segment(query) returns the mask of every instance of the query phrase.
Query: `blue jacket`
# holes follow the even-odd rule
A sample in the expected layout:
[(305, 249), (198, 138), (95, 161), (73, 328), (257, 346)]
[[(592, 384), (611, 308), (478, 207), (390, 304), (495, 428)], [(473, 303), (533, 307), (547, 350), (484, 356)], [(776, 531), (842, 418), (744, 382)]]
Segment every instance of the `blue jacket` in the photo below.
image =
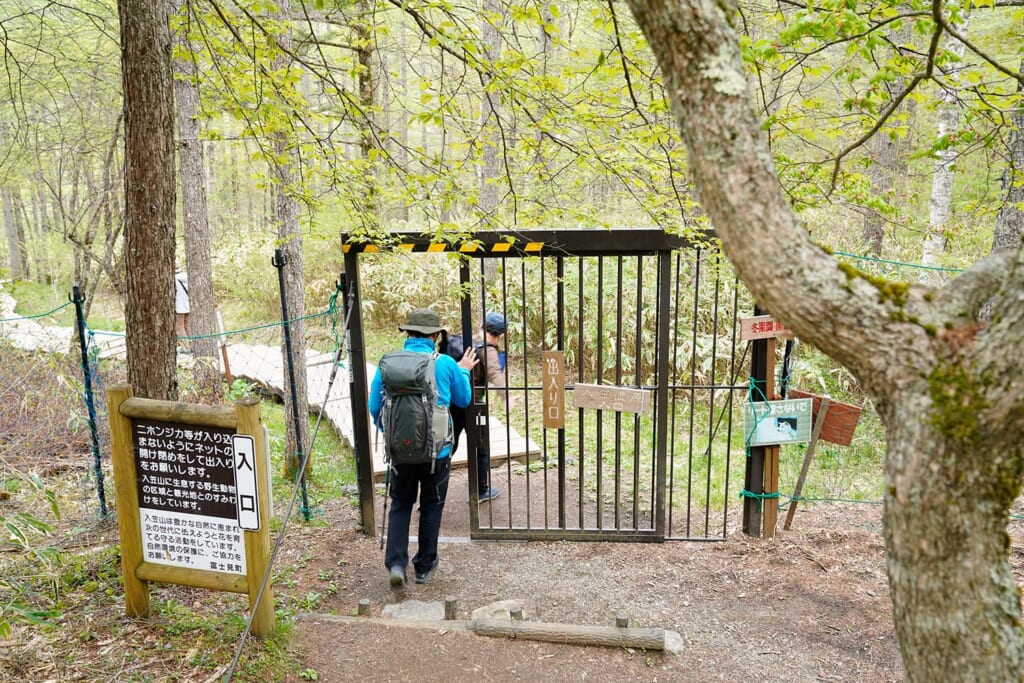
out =
[[(459, 366), (456, 361), (446, 354), (440, 354), (435, 363), (435, 374), (438, 393), (438, 405), (446, 408), (453, 404), (462, 408), (467, 407), (472, 400), (472, 389), (470, 381), (470, 371)], [(384, 397), (383, 381), (378, 367), (371, 384), (368, 405), (374, 423), (378, 429), (383, 429), (380, 420)], [(408, 337), (404, 344), (404, 350), (431, 354), (436, 350), (433, 342), (430, 338)], [(438, 459), (450, 456), (451, 445), (449, 445), (438, 455)]]

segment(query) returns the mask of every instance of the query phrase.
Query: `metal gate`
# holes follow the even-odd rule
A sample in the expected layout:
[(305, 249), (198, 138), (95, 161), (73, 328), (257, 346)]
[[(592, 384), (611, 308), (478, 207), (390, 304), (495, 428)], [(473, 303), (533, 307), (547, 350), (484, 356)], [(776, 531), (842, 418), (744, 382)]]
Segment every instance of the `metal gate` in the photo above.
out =
[[(488, 480), (502, 491), (498, 499), (476, 505), (476, 458), (468, 457), (472, 539), (660, 541), (667, 539), (717, 540), (727, 535), (729, 480), (735, 476), (733, 449), (744, 450), (732, 437), (735, 391), (747, 392), (748, 382), (737, 384), (737, 313), (740, 289), (726, 262), (713, 249), (654, 229), (487, 232), (454, 244), (433, 244), (419, 235), (396, 235), (405, 251), (456, 251), (468, 257), (461, 260), (461, 331), (465, 339), (479, 332), (487, 311), (501, 312), (510, 324), (498, 352), (503, 358), (507, 390), (480, 387), (467, 415), (466, 453), (489, 443), (491, 458)], [(354, 425), (366, 424), (361, 324), (358, 303), (351, 322)], [(358, 292), (358, 254), (368, 247), (346, 241), (346, 273)], [(360, 461), (367, 460), (368, 434), (356, 428), (356, 448)]]

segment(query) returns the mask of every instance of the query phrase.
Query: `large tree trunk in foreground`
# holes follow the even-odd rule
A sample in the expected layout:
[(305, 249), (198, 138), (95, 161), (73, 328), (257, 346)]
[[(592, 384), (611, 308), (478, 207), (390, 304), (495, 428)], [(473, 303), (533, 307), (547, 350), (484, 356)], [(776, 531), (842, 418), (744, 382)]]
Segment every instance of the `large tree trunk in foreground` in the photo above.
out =
[(125, 231), (126, 297), (125, 308), (128, 378), (137, 396), (167, 400), (177, 399), (173, 280), (175, 213), (174, 124), (171, 46), (167, 3), (149, 0), (119, 0), (125, 123)]
[[(1024, 639), (1017, 588), (1008, 562), (1006, 524), (1010, 504), (1019, 493), (1024, 453), (1024, 379), (1016, 351), (1024, 325), (1024, 265), (1020, 252), (983, 261), (941, 289), (881, 281), (840, 262), (811, 241), (796, 220), (780, 186), (748, 93), (736, 35), (729, 24), (726, 4), (694, 0), (628, 0), (657, 57), (688, 152), (688, 161), (704, 206), (729, 257), (760, 305), (800, 336), (851, 370), (874, 400), (887, 427), (885, 535), (895, 623), (909, 681), (1018, 681), (1024, 677)], [(994, 302), (993, 322), (984, 326), (977, 320), (981, 305), (991, 296)]]

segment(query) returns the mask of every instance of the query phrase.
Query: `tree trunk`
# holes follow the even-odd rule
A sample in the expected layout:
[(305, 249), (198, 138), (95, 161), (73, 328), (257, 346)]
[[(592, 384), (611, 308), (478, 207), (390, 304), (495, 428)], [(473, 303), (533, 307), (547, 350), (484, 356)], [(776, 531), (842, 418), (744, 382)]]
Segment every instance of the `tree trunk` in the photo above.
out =
[(29, 255), (29, 245), (26, 232), (27, 217), (21, 195), (20, 189), (16, 189), (12, 194), (12, 209), (14, 216), (15, 229), (17, 238), (18, 250), (18, 258), (20, 262), (23, 279), (30, 280), (32, 276), (32, 270), (30, 266)]
[(3, 206), (3, 213), (9, 258), (10, 275), (13, 281), (23, 280), (25, 276), (21, 266), (20, 251), (13, 198), (13, 194), (8, 188), (0, 189), (0, 202)]
[[(480, 115), (480, 149), (479, 203), (480, 218), (477, 228), (489, 228), (498, 225), (498, 189), (500, 182), (502, 144), (499, 95), (489, 87), (491, 79), (486, 73), (481, 73), (481, 83), (483, 87)], [(501, 38), (498, 27), (501, 23), (502, 5), (498, 0), (482, 0), (481, 29), (485, 63), (489, 65), (496, 65), (501, 55)], [(494, 260), (487, 259), (484, 267), (492, 265)], [(488, 277), (493, 277), (493, 273), (488, 273)]]
[[(726, 5), (688, 0), (628, 0), (657, 57), (701, 200), (728, 256), (759, 305), (799, 336), (850, 369), (876, 404), (887, 430), (885, 534), (894, 617), (908, 681), (1018, 681), (1024, 679), (1024, 634), (1017, 588), (1008, 560), (1005, 524), (1024, 472), (1024, 373), (1015, 353), (1024, 324), (1024, 255), (990, 257), (940, 289), (885, 281), (865, 275), (814, 244), (798, 222), (779, 183), (748, 93), (744, 68)], [(977, 320), (982, 304), (991, 296), (994, 300), (993, 322), (985, 326)]]
[[(275, 177), (274, 208), (280, 246), (285, 258), (284, 274), (294, 372), (295, 394), (293, 398), (290, 385), (285, 387), (286, 443), (284, 465), (285, 475), (293, 479), (298, 473), (302, 458), (306, 456), (309, 441), (305, 330), (304, 277), (302, 234), (299, 224), (299, 205), (295, 195), (299, 180), (294, 168), (295, 150), (283, 133), (274, 136)], [(288, 57), (283, 53), (275, 61), (275, 70), (282, 71), (289, 66)], [(290, 1), (284, 0), (278, 7), (282, 17), (290, 17)], [(287, 32), (278, 39), (284, 49), (290, 49), (291, 36)], [(285, 380), (288, 381), (287, 366), (289, 360), (286, 347), (282, 336), (282, 354), (286, 371)], [(312, 473), (312, 460), (306, 470), (307, 474)]]
[[(871, 186), (871, 194), (889, 205), (893, 202), (895, 181), (906, 174), (906, 155), (900, 153), (899, 142), (884, 132), (879, 132), (870, 141), (870, 156), (871, 164), (867, 170)], [(881, 257), (884, 242), (887, 219), (879, 210), (868, 208), (868, 212), (865, 216), (862, 237), (874, 257)], [(891, 102), (906, 86), (906, 80), (901, 76), (897, 76), (894, 80), (885, 84)], [(912, 38), (911, 26), (907, 25), (897, 31), (896, 38), (901, 44), (909, 42)], [(902, 104), (905, 112), (914, 103), (912, 99)]]
[[(179, 59), (174, 63), (179, 77), (175, 79), (174, 86), (177, 115), (184, 237), (190, 301), (190, 333), (194, 338), (191, 345), (195, 360), (193, 369), (197, 386), (213, 397), (219, 384), (218, 355), (212, 282), (212, 270), (204, 158), (198, 109), (199, 91), (195, 82), (196, 72), (195, 63), (189, 59)], [(180, 47), (187, 51), (189, 47), (186, 27), (174, 37)], [(187, 0), (173, 0), (175, 12), (182, 10), (191, 13), (191, 3)]]
[(175, 222), (174, 125), (171, 44), (167, 3), (148, 0), (118, 0), (122, 54), (122, 80), (124, 97), (125, 133), (125, 237), (126, 293), (125, 310), (128, 377), (136, 396), (174, 401), (178, 394), (175, 370), (174, 286), (173, 277)]
[(365, 229), (372, 233), (379, 229), (380, 219), (379, 193), (376, 164), (374, 152), (379, 148), (375, 129), (377, 125), (376, 81), (374, 77), (375, 43), (372, 28), (373, 17), (370, 5), (361, 1), (358, 6), (358, 16), (350, 23), (355, 35), (356, 54), (359, 65), (358, 74), (359, 99), (367, 120), (360, 122), (359, 141), (360, 159), (365, 168), (364, 177), (365, 188), (360, 201), (362, 212), (361, 220)]
[[(992, 253), (999, 253), (1019, 249), (1024, 231), (1024, 105), (1020, 105), (1014, 114), (1012, 120), (1012, 129), (1009, 134), (1007, 168), (1004, 173), (1002, 186), (1005, 200), (997, 215), (995, 226)], [(1019, 68), (1024, 72), (1024, 60)], [(1023, 89), (1018, 86), (1018, 93)]]
[[(923, 247), (922, 264), (933, 268), (939, 266), (941, 257), (945, 251), (947, 223), (951, 214), (954, 174), (954, 165), (957, 155), (953, 139), (958, 131), (960, 119), (960, 107), (957, 94), (957, 87), (960, 81), (958, 64), (964, 53), (964, 45), (958, 40), (951, 38), (947, 49), (959, 58), (948, 77), (949, 84), (944, 89), (937, 116), (937, 139), (946, 141), (944, 145), (937, 153), (933, 173), (932, 189), (929, 206), (929, 224)], [(920, 272), (922, 282), (936, 285), (943, 281), (939, 271), (924, 269)], [(966, 34), (968, 26), (967, 14), (958, 29), (962, 34)]]

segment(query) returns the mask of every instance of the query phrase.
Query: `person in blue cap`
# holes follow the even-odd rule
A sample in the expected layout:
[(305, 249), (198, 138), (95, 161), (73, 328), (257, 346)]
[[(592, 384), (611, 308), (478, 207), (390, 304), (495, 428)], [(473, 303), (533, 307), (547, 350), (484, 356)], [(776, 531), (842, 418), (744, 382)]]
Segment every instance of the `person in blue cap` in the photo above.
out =
[[(505, 391), (506, 401), (508, 399), (505, 370), (505, 353), (501, 349), (502, 339), (507, 330), (507, 320), (501, 313), (491, 311), (486, 314), (483, 329), (483, 334), (475, 336), (473, 346), (477, 351), (477, 358), (482, 366), (481, 379), (476, 384), (487, 383), (482, 387), (476, 386), (474, 399), (478, 402), (483, 402), (487, 385)], [(481, 444), (477, 450), (478, 502), (483, 503), (498, 497), (500, 489), (490, 484), (490, 469), (489, 444)], [(465, 429), (466, 417), (465, 410), (453, 406), (451, 411), (454, 433), (453, 452), (457, 449), (461, 433)]]

